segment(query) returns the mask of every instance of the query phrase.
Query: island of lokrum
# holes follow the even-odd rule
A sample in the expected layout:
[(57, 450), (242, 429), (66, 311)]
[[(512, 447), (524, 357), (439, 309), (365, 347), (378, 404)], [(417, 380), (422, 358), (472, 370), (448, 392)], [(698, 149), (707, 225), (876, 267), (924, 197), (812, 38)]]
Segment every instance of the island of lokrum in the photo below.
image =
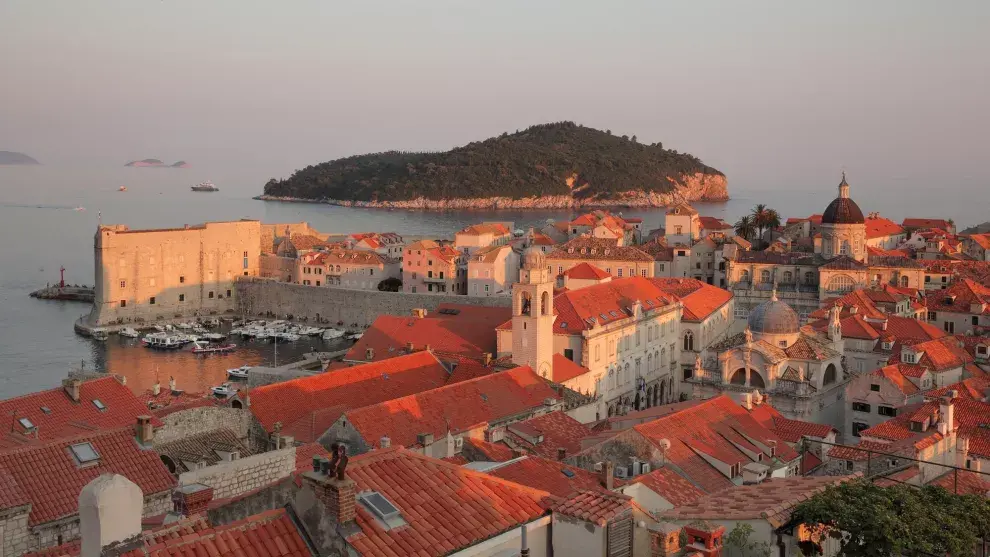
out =
[(720, 201), (729, 199), (725, 175), (693, 155), (664, 148), (661, 143), (639, 143), (636, 137), (621, 136), (569, 122), (538, 125), (442, 152), (387, 152), (352, 156), (307, 167), (282, 180), (269, 180), (258, 200), (317, 202), (348, 206), (411, 209), (548, 209), (594, 207), (661, 207), (687, 201)]
[(30, 156), (19, 152), (5, 151), (0, 151), (0, 166), (16, 166), (14, 165), (23, 166), (38, 165), (41, 163)]

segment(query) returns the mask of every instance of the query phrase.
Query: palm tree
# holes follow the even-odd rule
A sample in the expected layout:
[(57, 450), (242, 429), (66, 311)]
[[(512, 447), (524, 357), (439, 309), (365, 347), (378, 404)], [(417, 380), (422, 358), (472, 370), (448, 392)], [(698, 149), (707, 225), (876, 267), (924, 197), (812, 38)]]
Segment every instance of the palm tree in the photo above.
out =
[(747, 240), (751, 238), (756, 228), (751, 216), (747, 215), (742, 217), (735, 223), (734, 228), (736, 234)]
[(765, 216), (765, 225), (771, 234), (769, 240), (772, 244), (773, 239), (772, 235), (774, 229), (781, 227), (781, 221), (779, 213), (774, 209), (766, 209)]
[(753, 225), (755, 226), (758, 232), (757, 239), (762, 240), (763, 231), (766, 229), (767, 207), (765, 204), (757, 204), (751, 212), (751, 217)]

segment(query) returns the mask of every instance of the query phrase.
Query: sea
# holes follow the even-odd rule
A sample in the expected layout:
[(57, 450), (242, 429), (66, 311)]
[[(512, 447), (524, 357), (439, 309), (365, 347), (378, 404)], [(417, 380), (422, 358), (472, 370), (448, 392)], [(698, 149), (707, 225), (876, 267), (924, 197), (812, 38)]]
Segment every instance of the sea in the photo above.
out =
[[(512, 221), (518, 229), (574, 216), (569, 211), (472, 211), (438, 212), (348, 208), (319, 204), (268, 202), (253, 200), (271, 175), (263, 170), (197, 167), (183, 169), (117, 167), (104, 165), (72, 166), (49, 165), (0, 167), (0, 400), (59, 385), (72, 369), (86, 369), (122, 375), (136, 393), (174, 377), (179, 388), (201, 393), (225, 380), (225, 370), (242, 365), (274, 364), (276, 355), (272, 344), (248, 342), (228, 356), (197, 356), (188, 351), (162, 353), (141, 347), (138, 342), (113, 336), (105, 343), (75, 335), (72, 321), (89, 312), (88, 304), (30, 299), (29, 292), (58, 281), (64, 266), (66, 283), (91, 285), (94, 281), (93, 243), (97, 224), (125, 224), (132, 228), (176, 227), (200, 222), (250, 218), (270, 222), (307, 222), (325, 233), (392, 231), (402, 234), (450, 237), (463, 226), (485, 220)], [(899, 222), (904, 216), (953, 218), (961, 227), (990, 220), (987, 209), (960, 200), (978, 198), (965, 193), (967, 186), (942, 185), (939, 195), (942, 202), (936, 204), (928, 187), (900, 188), (896, 196), (877, 188), (858, 187), (852, 179), (852, 194), (865, 212), (877, 211)], [(760, 202), (776, 209), (785, 218), (822, 212), (836, 193), (836, 183), (808, 184), (772, 191), (733, 182), (729, 180), (730, 201), (694, 204), (701, 214), (733, 222)], [(347, 344), (326, 345), (317, 338), (278, 346), (278, 363), (285, 363), (309, 350), (338, 350)], [(642, 217), (646, 230), (662, 226), (664, 209), (623, 209), (622, 215)], [(192, 192), (189, 186), (211, 179), (221, 190), (213, 193)]]

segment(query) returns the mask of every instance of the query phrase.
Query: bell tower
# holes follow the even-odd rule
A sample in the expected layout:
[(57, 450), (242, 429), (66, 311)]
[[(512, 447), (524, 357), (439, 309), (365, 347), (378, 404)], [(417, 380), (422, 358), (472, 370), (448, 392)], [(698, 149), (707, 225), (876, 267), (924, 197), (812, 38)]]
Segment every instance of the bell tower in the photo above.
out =
[(542, 377), (552, 378), (553, 335), (552, 327), (555, 319), (553, 305), (553, 281), (543, 253), (538, 248), (530, 247), (523, 254), (519, 282), (513, 285), (512, 328), (512, 361), (518, 365), (528, 365)]

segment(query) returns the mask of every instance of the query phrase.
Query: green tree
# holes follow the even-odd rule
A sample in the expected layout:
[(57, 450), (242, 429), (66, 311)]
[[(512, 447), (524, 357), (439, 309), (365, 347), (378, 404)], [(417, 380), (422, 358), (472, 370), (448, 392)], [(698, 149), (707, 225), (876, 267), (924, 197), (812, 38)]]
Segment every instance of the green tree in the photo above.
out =
[(809, 527), (825, 526), (829, 537), (839, 541), (839, 557), (900, 557), (904, 555), (972, 555), (980, 540), (990, 535), (990, 499), (976, 495), (955, 495), (939, 487), (929, 486), (918, 488), (902, 484), (889, 487), (880, 487), (865, 479), (857, 479), (828, 487), (797, 506), (792, 514), (794, 520)]
[(751, 216), (746, 215), (742, 217), (735, 223), (734, 228), (736, 234), (748, 240), (752, 237), (756, 229)]
[(402, 282), (400, 279), (393, 277), (389, 277), (379, 282), (376, 288), (380, 291), (397, 292), (401, 291), (402, 287)]
[(774, 209), (771, 208), (766, 210), (764, 220), (766, 227), (770, 232), (769, 241), (771, 244), (773, 240), (773, 231), (781, 226), (781, 219), (779, 213)]
[(757, 204), (752, 210), (750, 215), (754, 225), (757, 229), (757, 240), (762, 241), (764, 231), (766, 227), (766, 221), (768, 214), (767, 215), (768, 207), (764, 204)]
[(754, 531), (751, 525), (747, 523), (737, 523), (735, 527), (723, 539), (724, 545), (726, 550), (725, 555), (728, 557), (771, 557), (771, 545), (767, 542), (762, 542), (750, 541), (750, 538)]

